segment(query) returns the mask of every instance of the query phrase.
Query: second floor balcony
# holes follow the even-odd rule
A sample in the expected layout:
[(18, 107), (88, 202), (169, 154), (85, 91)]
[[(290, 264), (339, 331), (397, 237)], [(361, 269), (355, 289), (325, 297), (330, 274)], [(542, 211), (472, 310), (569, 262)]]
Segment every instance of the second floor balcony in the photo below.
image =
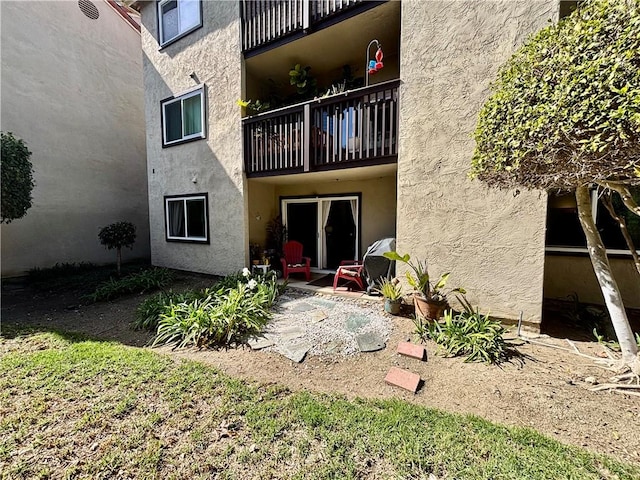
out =
[(381, 0), (289, 0), (240, 0), (240, 7), (242, 27), (242, 49), (245, 53), (249, 52), (254, 53), (262, 47), (283, 41), (292, 40), (314, 30), (357, 14), (385, 2)]
[(243, 134), (245, 171), (248, 177), (268, 176), (345, 168), (397, 162), (398, 142), (398, 93), (399, 79), (297, 104), (243, 119)]

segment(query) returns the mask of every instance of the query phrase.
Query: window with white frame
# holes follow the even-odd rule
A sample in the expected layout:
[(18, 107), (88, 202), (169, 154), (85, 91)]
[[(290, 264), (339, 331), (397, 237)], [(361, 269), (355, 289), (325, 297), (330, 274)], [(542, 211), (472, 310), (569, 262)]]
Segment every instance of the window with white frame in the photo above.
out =
[(179, 96), (161, 101), (163, 132), (163, 146), (167, 146), (191, 140), (204, 138), (204, 116), (205, 112), (204, 97), (204, 86)]
[(165, 208), (166, 238), (170, 241), (184, 241), (208, 243), (208, 227), (207, 194), (194, 194), (196, 195), (175, 196), (165, 197)]
[[(574, 194), (566, 194), (562, 195), (550, 195), (548, 205), (546, 241), (547, 251), (583, 253), (587, 252), (586, 247), (586, 239), (578, 218), (575, 196)], [(592, 212), (598, 230), (607, 249), (610, 253), (629, 254), (628, 248), (617, 221), (612, 217), (606, 208), (598, 198), (597, 192), (592, 190)], [(612, 197), (612, 202), (616, 214), (624, 219), (636, 249), (640, 250), (640, 218), (628, 210), (622, 203), (618, 195), (614, 193)], [(631, 192), (636, 202), (640, 202), (640, 188), (631, 188)]]
[(173, 41), (189, 33), (202, 25), (202, 13), (200, 0), (162, 0), (157, 3), (158, 13), (159, 42), (162, 47)]

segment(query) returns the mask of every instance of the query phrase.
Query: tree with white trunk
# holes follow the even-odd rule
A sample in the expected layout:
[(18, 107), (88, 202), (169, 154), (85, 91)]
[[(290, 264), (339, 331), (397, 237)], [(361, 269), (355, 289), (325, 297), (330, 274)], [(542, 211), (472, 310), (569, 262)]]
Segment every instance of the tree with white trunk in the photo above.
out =
[[(616, 195), (631, 212), (640, 216), (640, 210), (630, 190), (640, 184), (640, 0), (586, 0), (571, 15), (533, 35), (500, 69), (490, 97), (481, 110), (475, 133), (476, 145), (470, 175), (498, 188), (522, 188), (575, 193), (579, 219), (586, 238), (589, 255), (621, 348), (623, 365), (640, 375), (640, 354), (625, 311), (619, 288), (613, 276), (604, 244), (595, 225), (591, 205), (591, 190), (596, 187), (607, 196)], [(635, 248), (629, 236), (624, 236), (630, 248)]]

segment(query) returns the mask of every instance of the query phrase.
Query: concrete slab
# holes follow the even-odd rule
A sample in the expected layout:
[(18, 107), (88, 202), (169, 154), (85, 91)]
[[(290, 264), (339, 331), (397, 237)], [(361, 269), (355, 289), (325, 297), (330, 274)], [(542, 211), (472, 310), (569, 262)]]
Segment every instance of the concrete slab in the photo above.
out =
[(328, 342), (325, 347), (325, 350), (327, 354), (334, 354), (338, 353), (342, 350), (343, 346), (343, 342), (342, 342), (338, 340), (335, 340)]
[(290, 303), (287, 307), (290, 312), (299, 313), (307, 312), (308, 311), (313, 310), (316, 308), (315, 306), (303, 301), (299, 302), (298, 302), (291, 304)]
[(287, 341), (302, 337), (305, 333), (305, 330), (301, 326), (288, 324), (289, 325), (280, 325), (276, 327), (270, 328), (267, 333), (277, 342), (282, 341)]
[(370, 323), (370, 319), (366, 315), (360, 314), (351, 314), (347, 319), (345, 323), (345, 327), (347, 331), (353, 332), (357, 331), (364, 326)]
[(368, 333), (360, 335), (356, 336), (356, 341), (361, 352), (372, 352), (377, 351), (383, 349), (386, 345), (383, 338), (378, 335), (374, 333)]
[(307, 353), (311, 347), (308, 344), (299, 342), (299, 343), (292, 342), (290, 343), (287, 342), (283, 343), (278, 343), (277, 348), (278, 351), (287, 358), (297, 363), (302, 362)]
[(315, 297), (307, 300), (308, 303), (318, 306), (325, 309), (333, 309), (336, 305), (337, 302), (331, 300), (320, 298)]
[(316, 323), (325, 320), (327, 317), (327, 315), (324, 311), (320, 310), (314, 310), (311, 314), (310, 318), (311, 322)]
[(259, 350), (275, 345), (275, 342), (270, 338), (266, 336), (259, 337), (253, 337), (249, 338), (247, 342), (252, 350)]

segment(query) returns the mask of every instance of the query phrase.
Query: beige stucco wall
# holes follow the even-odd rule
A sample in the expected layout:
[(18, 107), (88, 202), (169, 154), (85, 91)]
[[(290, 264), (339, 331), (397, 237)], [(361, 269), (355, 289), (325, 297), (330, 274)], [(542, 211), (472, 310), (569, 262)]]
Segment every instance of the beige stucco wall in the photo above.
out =
[[(242, 170), (242, 145), (240, 113), (236, 100), (242, 97), (241, 80), (242, 75), (239, 39), (239, 8), (237, 2), (216, 2), (204, 1), (203, 6), (204, 26), (159, 51), (155, 2), (146, 3), (142, 9), (142, 36), (147, 137), (147, 166), (149, 173), (149, 206), (152, 262), (156, 265), (205, 273), (225, 274), (244, 267), (248, 254), (248, 230), (245, 189)], [(194, 87), (199, 83), (206, 84), (206, 139), (162, 149), (160, 101)], [(164, 213), (164, 196), (207, 192), (209, 196), (210, 245), (168, 242), (165, 238)], [(194, 72), (197, 80), (190, 77)]]
[(469, 181), (466, 176), (474, 147), (472, 136), (478, 111), (488, 96), (488, 87), (499, 67), (531, 33), (546, 25), (548, 20), (557, 18), (557, 0), (543, 0), (524, 2), (502, 1), (436, 1), (402, 0), (401, 62), (400, 133), (398, 176), (398, 250), (429, 261), (432, 275), (451, 270), (451, 283), (466, 287), (473, 303), (497, 316), (515, 318), (522, 310), (525, 322), (540, 323), (543, 284), (546, 195), (535, 192), (524, 192), (514, 197), (513, 192), (490, 190), (480, 183)]
[(267, 237), (266, 229), (268, 222), (280, 213), (275, 192), (275, 185), (256, 181), (248, 181), (248, 194), (249, 212), (248, 216), (250, 243), (256, 243), (265, 248)]
[[(547, 255), (545, 262), (544, 293), (546, 298), (564, 298), (575, 292), (581, 302), (604, 305), (604, 300), (595, 275), (591, 261), (587, 256), (581, 256)], [(631, 259), (626, 258), (610, 258), (610, 262), (614, 276), (622, 294), (624, 305), (629, 308), (640, 308), (640, 279)]]
[(134, 249), (123, 251), (123, 260), (149, 257), (149, 245), (140, 35), (103, 0), (93, 0), (100, 17), (94, 21), (80, 11), (77, 2), (1, 2), (1, 129), (24, 139), (31, 151), (36, 185), (33, 194), (33, 205), (24, 218), (2, 226), (2, 276), (20, 275), (30, 268), (51, 266), (59, 262), (115, 262), (115, 254), (100, 245), (97, 236), (100, 227), (116, 221), (128, 220), (136, 224), (138, 236)]

